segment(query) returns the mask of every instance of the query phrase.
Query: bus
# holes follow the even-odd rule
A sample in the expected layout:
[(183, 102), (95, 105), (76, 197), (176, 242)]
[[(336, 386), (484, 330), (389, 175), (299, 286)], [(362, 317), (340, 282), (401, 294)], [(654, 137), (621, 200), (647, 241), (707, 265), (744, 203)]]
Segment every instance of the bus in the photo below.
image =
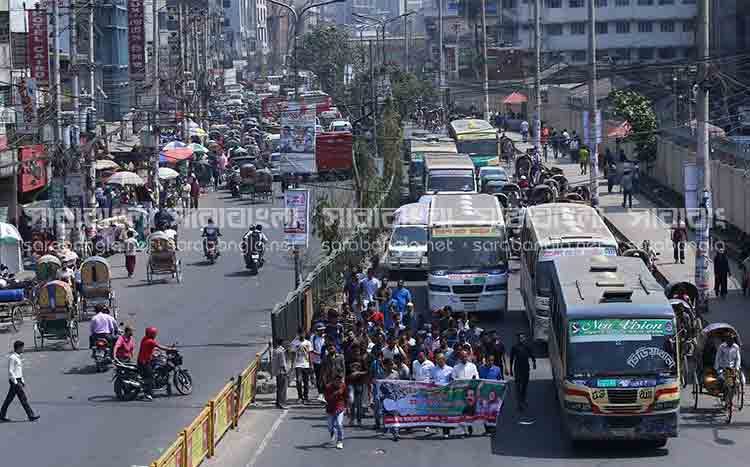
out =
[(408, 161), (408, 176), (409, 198), (412, 202), (416, 201), (423, 192), (424, 156), (428, 154), (457, 154), (456, 146), (454, 140), (443, 138), (437, 138), (433, 139), (411, 139), (406, 147), (405, 161)]
[(499, 148), (497, 130), (485, 120), (473, 119), (462, 119), (452, 121), (449, 125), (449, 134), (456, 142), (458, 153), (469, 154), (476, 167), (491, 166), (495, 166), (499, 165)]
[(595, 256), (584, 260), (574, 257), (558, 257), (552, 263), (550, 306), (552, 319), (548, 348), (554, 383), (561, 409), (564, 428), (574, 445), (587, 440), (647, 440), (662, 448), (670, 438), (678, 437), (678, 419), (680, 403), (679, 374), (681, 370), (674, 312), (661, 287), (640, 258)]
[(559, 256), (573, 256), (582, 257), (598, 255), (613, 256), (618, 255), (618, 242), (596, 210), (590, 206), (573, 203), (548, 203), (529, 207), (525, 211), (521, 229), (521, 262), (520, 285), (530, 330), (535, 341), (546, 342), (549, 325), (549, 301), (551, 273), (553, 267), (552, 260)]
[(434, 196), (430, 202), (428, 258), (428, 303), (432, 312), (449, 305), (454, 312), (503, 313), (507, 310), (509, 273), (505, 225), (502, 210), (497, 199), (489, 194), (441, 194)]
[(419, 195), (433, 195), (437, 193), (477, 193), (477, 187), (474, 166), (471, 160), (468, 156), (459, 154), (426, 154), (424, 157), (424, 166), (422, 176), (422, 188)]

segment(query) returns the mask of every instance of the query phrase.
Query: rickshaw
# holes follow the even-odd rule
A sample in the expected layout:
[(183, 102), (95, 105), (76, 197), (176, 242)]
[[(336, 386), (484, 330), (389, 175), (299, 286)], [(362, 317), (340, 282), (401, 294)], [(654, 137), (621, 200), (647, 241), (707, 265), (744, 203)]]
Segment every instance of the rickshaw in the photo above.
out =
[(72, 289), (66, 282), (55, 280), (47, 283), (40, 287), (37, 298), (37, 310), (33, 336), (35, 349), (44, 348), (45, 340), (68, 341), (73, 349), (77, 351), (79, 344), (79, 338), (78, 323)]
[(19, 332), (24, 318), (23, 313), (25, 308), (31, 305), (24, 288), (18, 288), (14, 287), (0, 290), (0, 328), (5, 328), (10, 327), (13, 332)]
[(111, 269), (106, 259), (99, 256), (93, 256), (88, 258), (81, 264), (80, 271), (80, 287), (79, 316), (82, 321), (94, 312), (96, 305), (103, 304), (107, 305), (113, 317), (117, 320), (117, 309), (115, 293), (112, 287)]
[(541, 204), (550, 203), (554, 202), (555, 197), (552, 188), (545, 184), (537, 185), (530, 189), (528, 194), (528, 198), (529, 204), (536, 205)]
[(43, 283), (53, 280), (56, 280), (58, 272), (62, 267), (62, 263), (58, 257), (53, 255), (44, 255), (37, 260), (36, 269), (36, 274), (37, 280)]
[(557, 184), (559, 192), (561, 195), (567, 193), (567, 191), (569, 187), (569, 183), (565, 176), (561, 174), (556, 174), (551, 177), (551, 180), (555, 181)]
[(177, 256), (175, 237), (168, 232), (156, 232), (149, 237), (149, 259), (147, 264), (146, 273), (147, 282), (151, 284), (155, 275), (170, 275), (177, 280), (180, 284), (182, 280), (182, 265), (181, 261)]
[(739, 333), (733, 326), (725, 323), (712, 323), (704, 328), (701, 333), (701, 344), (697, 350), (696, 366), (693, 383), (694, 409), (698, 408), (700, 395), (704, 394), (720, 399), (726, 414), (726, 424), (731, 423), (733, 412), (742, 410), (744, 404), (744, 390), (745, 378), (741, 370), (729, 369), (723, 369), (723, 375), (718, 375), (714, 367), (715, 356), (722, 341), (727, 337), (733, 338), (737, 345), (742, 346)]
[(530, 156), (524, 155), (517, 158), (515, 164), (515, 174), (516, 180), (520, 180), (521, 176), (527, 176), (527, 178), (530, 178), (533, 162)]
[(522, 203), (522, 190), (518, 184), (512, 183), (508, 183), (510, 184), (505, 184), (501, 190), (501, 193), (505, 194), (508, 198), (509, 208), (516, 208), (521, 207)]

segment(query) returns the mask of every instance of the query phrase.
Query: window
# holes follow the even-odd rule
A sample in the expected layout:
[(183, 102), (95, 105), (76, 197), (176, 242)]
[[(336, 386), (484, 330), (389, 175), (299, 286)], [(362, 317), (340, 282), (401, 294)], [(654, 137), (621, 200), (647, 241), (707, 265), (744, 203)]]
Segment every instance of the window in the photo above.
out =
[(638, 0), (638, 5), (643, 6), (649, 6), (654, 4), (654, 0)]
[(563, 25), (561, 24), (549, 24), (547, 25), (546, 26), (546, 33), (551, 36), (555, 36), (562, 35), (563, 31)]
[(630, 0), (615, 0), (615, 5), (618, 6), (629, 6), (630, 4)]
[(642, 21), (638, 23), (638, 31), (641, 33), (645, 33), (652, 32), (652, 23), (647, 21)]
[(595, 0), (595, 6), (599, 8), (602, 8), (607, 7), (608, 0)]
[(683, 32), (693, 32), (695, 29), (695, 23), (692, 21), (685, 21), (683, 24)]
[(572, 60), (575, 62), (585, 62), (586, 60), (586, 51), (574, 51), (572, 54)]
[(653, 59), (654, 55), (654, 49), (652, 48), (641, 48), (639, 49), (638, 50), (638, 56), (640, 60), (649, 60)]
[(596, 34), (607, 34), (608, 32), (608, 23), (604, 22), (598, 22), (597, 21), (595, 31), (596, 29)]
[(582, 22), (577, 22), (579, 23), (571, 23), (571, 35), (584, 35), (586, 32), (586, 23)]
[(585, 4), (585, 0), (569, 0), (569, 7), (572, 8), (583, 8)]
[(675, 49), (670, 47), (671, 48), (659, 48), (658, 50), (658, 54), (660, 59), (673, 59), (676, 57), (676, 53)]
[(660, 25), (661, 32), (665, 32), (670, 33), (675, 31), (675, 25), (674, 21), (662, 21)]
[(659, 0), (659, 5), (673, 5), (675, 2), (675, 0)]
[(545, 7), (548, 8), (561, 8), (562, 6), (562, 0), (545, 0)]
[(617, 22), (616, 25), (616, 32), (620, 34), (625, 34), (630, 32), (630, 23), (628, 22)]

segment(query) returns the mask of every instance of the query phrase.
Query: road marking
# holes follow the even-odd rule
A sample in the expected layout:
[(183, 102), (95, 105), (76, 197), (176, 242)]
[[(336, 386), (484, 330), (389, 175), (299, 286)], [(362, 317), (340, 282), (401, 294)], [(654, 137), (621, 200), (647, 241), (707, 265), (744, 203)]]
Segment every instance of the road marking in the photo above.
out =
[(256, 451), (250, 460), (246, 465), (246, 467), (254, 467), (258, 459), (263, 452), (273, 436), (283, 422), (287, 415), (289, 411), (284, 411), (280, 417), (276, 420), (261, 442)]

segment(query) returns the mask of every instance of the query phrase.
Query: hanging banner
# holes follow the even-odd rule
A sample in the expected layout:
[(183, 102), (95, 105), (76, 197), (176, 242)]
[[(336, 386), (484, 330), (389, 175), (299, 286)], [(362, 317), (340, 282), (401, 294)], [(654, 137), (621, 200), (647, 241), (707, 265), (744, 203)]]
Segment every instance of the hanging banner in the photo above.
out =
[(316, 110), (314, 105), (301, 105), (297, 103), (289, 103), (286, 110), (282, 113), (281, 120), (280, 149), (281, 157), (280, 170), (282, 174), (313, 175), (317, 173), (317, 167), (315, 155), (316, 119)]
[(45, 154), (45, 148), (43, 144), (28, 146), (22, 146), (19, 151), (19, 156), (21, 163), (18, 184), (20, 193), (29, 192), (46, 186), (47, 182), (47, 162), (44, 158)]
[(501, 411), (508, 384), (502, 381), (472, 379), (474, 380), (456, 380), (445, 386), (404, 380), (377, 380), (379, 402), (383, 410), (384, 427), (416, 427), (420, 426), (443, 427), (455, 427), (465, 423), (481, 422), (493, 427)]
[(284, 195), (285, 216), (284, 223), (284, 232), (286, 240), (288, 246), (296, 246), (307, 247), (309, 235), (309, 191), (300, 189), (288, 189)]
[(130, 80), (143, 81), (145, 78), (146, 69), (145, 58), (145, 40), (144, 17), (144, 0), (128, 0), (128, 38), (129, 58)]
[(50, 79), (48, 33), (47, 12), (46, 7), (33, 10), (28, 10), (28, 59), (31, 76), (40, 87), (49, 87)]

